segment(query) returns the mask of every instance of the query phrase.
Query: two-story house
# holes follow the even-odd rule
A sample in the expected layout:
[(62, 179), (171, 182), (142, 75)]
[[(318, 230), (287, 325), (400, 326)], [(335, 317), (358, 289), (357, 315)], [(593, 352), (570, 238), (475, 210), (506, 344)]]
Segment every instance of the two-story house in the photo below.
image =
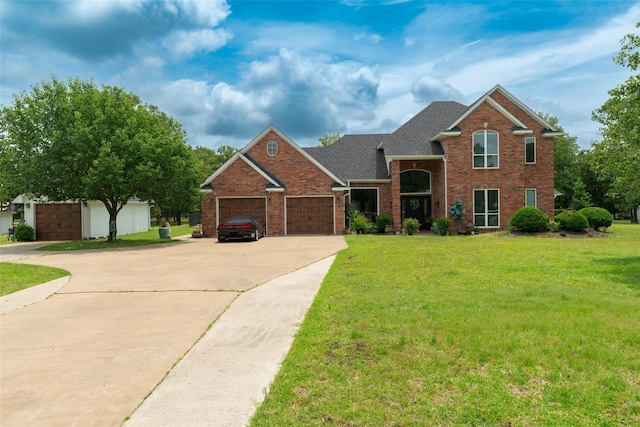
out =
[(252, 215), (265, 226), (268, 235), (312, 234), (340, 234), (345, 226), (345, 209), (349, 206), (372, 217), (379, 214), (392, 214), (395, 229), (399, 230), (405, 217), (417, 218), (423, 230), (430, 226), (430, 219), (447, 215), (450, 206), (458, 199), (466, 206), (465, 224), (471, 222), (482, 230), (502, 229), (515, 211), (524, 206), (535, 206), (553, 218), (554, 200), (554, 136), (561, 135), (551, 125), (498, 84), (469, 107), (453, 101), (433, 102), (391, 134), (346, 135), (328, 147), (300, 147), (273, 126), (268, 127), (208, 178), (200, 187), (207, 193), (202, 202), (202, 219), (205, 236), (214, 236), (218, 224), (235, 215)]

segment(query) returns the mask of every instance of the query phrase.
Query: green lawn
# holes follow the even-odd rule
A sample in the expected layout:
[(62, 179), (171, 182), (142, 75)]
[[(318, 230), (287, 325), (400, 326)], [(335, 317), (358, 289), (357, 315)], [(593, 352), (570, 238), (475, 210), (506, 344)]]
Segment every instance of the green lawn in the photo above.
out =
[(68, 271), (57, 268), (26, 264), (16, 264), (4, 262), (0, 262), (0, 296), (2, 296), (56, 279), (62, 277), (70, 275)]
[[(102, 249), (109, 249), (125, 247), (151, 245), (175, 242), (175, 240), (167, 239), (160, 239), (158, 229), (158, 227), (152, 227), (150, 231), (126, 235), (118, 235), (116, 241), (111, 243), (107, 242), (106, 238), (89, 240), (85, 240), (62, 242), (42, 247), (37, 250), (45, 251), (58, 251), (79, 250)], [(171, 226), (171, 236), (176, 237), (190, 234), (194, 228), (187, 225)]]
[(425, 425), (524, 426), (603, 426), (640, 425), (640, 226), (615, 224), (608, 238), (554, 238), (478, 236), (346, 236), (349, 248), (339, 253), (317, 296), (270, 391), (250, 425), (255, 426), (421, 426)]

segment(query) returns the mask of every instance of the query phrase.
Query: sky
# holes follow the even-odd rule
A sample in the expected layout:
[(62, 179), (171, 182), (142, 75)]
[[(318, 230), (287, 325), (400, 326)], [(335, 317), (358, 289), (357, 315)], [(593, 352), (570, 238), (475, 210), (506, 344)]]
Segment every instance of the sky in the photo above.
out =
[(226, 145), (242, 148), (271, 124), (301, 146), (318, 146), (318, 138), (326, 134), (390, 133), (433, 101), (453, 100), (469, 106), (498, 83), (532, 109), (558, 117), (560, 126), (585, 149), (601, 138), (591, 114), (608, 99), (608, 91), (627, 80), (632, 71), (612, 62), (626, 34), (639, 32), (634, 25), (640, 21), (640, 0), (443, 1), (363, 0), (319, 1), (179, 0), (0, 0), (0, 105), (11, 106), (14, 95), (29, 90), (39, 82), (50, 81), (52, 75), (63, 81), (77, 77), (103, 85), (123, 87), (181, 122), (190, 145), (214, 149)]

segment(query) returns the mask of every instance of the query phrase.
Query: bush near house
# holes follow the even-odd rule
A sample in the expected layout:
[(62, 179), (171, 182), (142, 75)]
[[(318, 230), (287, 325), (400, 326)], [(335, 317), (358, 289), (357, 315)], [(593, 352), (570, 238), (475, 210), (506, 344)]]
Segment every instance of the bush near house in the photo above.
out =
[(603, 208), (597, 207), (587, 207), (577, 211), (586, 217), (590, 227), (595, 230), (599, 230), (611, 226), (613, 221), (613, 217), (610, 212)]
[(452, 220), (446, 217), (440, 217), (435, 220), (435, 221), (438, 231), (439, 234), (443, 236), (447, 235), (451, 226), (452, 222)]
[(15, 228), (14, 232), (14, 236), (17, 241), (30, 241), (34, 240), (35, 233), (33, 228), (26, 224), (20, 224)]
[(567, 210), (555, 216), (554, 220), (559, 223), (562, 230), (573, 231), (578, 231), (576, 232), (584, 231), (589, 225), (587, 218), (579, 212), (574, 210)]
[(408, 235), (412, 235), (418, 232), (420, 225), (419, 221), (417, 219), (411, 218), (405, 218), (403, 221), (403, 227), (405, 231)]
[(368, 233), (372, 227), (372, 225), (368, 218), (362, 214), (358, 213), (352, 217), (351, 223), (351, 227), (359, 233), (364, 234)]
[(393, 218), (391, 215), (385, 214), (381, 214), (376, 217), (376, 224), (380, 233), (384, 233), (386, 225), (392, 225), (393, 223)]
[(515, 212), (510, 221), (511, 225), (514, 230), (528, 232), (539, 232), (548, 231), (549, 219), (541, 210), (531, 206), (526, 206)]

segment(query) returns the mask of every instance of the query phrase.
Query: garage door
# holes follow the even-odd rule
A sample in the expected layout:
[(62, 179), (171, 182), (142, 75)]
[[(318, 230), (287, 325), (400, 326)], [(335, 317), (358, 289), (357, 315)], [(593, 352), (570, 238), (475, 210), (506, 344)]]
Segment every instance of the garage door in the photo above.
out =
[(262, 197), (258, 198), (222, 198), (218, 199), (219, 207), (218, 206), (219, 224), (234, 216), (249, 216), (253, 217), (264, 227), (266, 227), (266, 198)]
[(36, 222), (35, 226), (36, 232), (36, 240), (42, 241), (65, 240), (82, 240), (81, 211), (81, 204), (35, 204), (35, 214)]
[(334, 214), (333, 197), (303, 197), (299, 198), (287, 198), (287, 234), (334, 234)]

